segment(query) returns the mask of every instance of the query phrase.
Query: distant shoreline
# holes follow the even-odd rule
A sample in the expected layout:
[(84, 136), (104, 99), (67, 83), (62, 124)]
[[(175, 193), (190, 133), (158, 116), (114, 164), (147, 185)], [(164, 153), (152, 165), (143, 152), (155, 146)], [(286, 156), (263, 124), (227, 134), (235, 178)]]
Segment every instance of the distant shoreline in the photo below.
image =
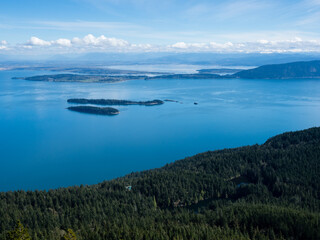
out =
[[(69, 82), (84, 82), (88, 83), (99, 82), (109, 83), (130, 80), (142, 80), (165, 79), (297, 79), (301, 78), (306, 79), (320, 79), (320, 60), (315, 61), (303, 62), (295, 62), (280, 64), (263, 65), (259, 67), (247, 70), (233, 69), (224, 69), (230, 74), (217, 74), (223, 72), (223, 69), (202, 69), (198, 70), (198, 73), (188, 74), (172, 74), (158, 73), (152, 76), (146, 72), (139, 72), (139, 75), (133, 74), (127, 71), (121, 71), (125, 74), (116, 74), (109, 70), (111, 72), (101, 72), (102, 70), (85, 69), (81, 72), (78, 68), (77, 73), (90, 73), (88, 74), (65, 74), (43, 75), (28, 77), (12, 78), (15, 79), (23, 79), (31, 81)], [(96, 73), (104, 73), (98, 75)], [(233, 74), (232, 71), (236, 71)], [(74, 68), (72, 71), (75, 72)]]

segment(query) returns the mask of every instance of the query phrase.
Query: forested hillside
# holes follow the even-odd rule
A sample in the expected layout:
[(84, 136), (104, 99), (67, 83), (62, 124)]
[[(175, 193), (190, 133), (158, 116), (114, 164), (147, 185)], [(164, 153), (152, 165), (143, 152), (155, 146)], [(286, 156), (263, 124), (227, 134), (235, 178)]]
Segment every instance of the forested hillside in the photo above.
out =
[(320, 78), (320, 61), (308, 61), (306, 62), (295, 62), (280, 64), (276, 64), (264, 65), (253, 69), (245, 70), (236, 73), (230, 76), (234, 77), (250, 79), (281, 79), (304, 78)]
[(265, 144), (202, 153), (167, 165), (162, 168), (131, 174), (124, 177), (90, 186), (78, 186), (46, 191), (27, 191), (6, 192), (0, 194), (0, 239), (12, 239), (8, 234), (15, 226), (16, 221), (20, 220), (28, 230), (32, 239), (59, 239), (71, 228), (79, 239), (93, 240), (104, 239), (320, 239), (320, 127), (302, 131), (285, 133), (269, 139)]

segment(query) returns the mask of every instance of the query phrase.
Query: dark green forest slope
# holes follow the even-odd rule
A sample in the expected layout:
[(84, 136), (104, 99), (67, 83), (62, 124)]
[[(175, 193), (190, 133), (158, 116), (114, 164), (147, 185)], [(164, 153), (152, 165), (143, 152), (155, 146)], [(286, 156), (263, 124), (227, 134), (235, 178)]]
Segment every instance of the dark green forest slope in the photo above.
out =
[(229, 239), (320, 239), (320, 127), (302, 131), (285, 133), (271, 138), (263, 144), (203, 153), (167, 165), (162, 168), (131, 174), (124, 177), (90, 186), (79, 186), (46, 191), (20, 191), (0, 193), (0, 239), (10, 239), (6, 234), (14, 228), (15, 223), (18, 219), (28, 229), (32, 239), (59, 239), (69, 228), (73, 229), (79, 239)]
[(239, 72), (230, 76), (238, 78), (255, 79), (283, 79), (306, 78), (320, 78), (320, 60), (317, 61), (299, 62), (295, 62), (280, 64), (276, 64), (264, 65), (253, 69), (245, 70)]

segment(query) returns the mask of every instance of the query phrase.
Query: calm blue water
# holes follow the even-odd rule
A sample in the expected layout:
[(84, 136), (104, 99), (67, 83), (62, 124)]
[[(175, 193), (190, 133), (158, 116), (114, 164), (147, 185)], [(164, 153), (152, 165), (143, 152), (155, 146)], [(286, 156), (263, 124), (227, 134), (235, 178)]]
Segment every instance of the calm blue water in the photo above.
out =
[[(320, 81), (314, 80), (176, 80), (129, 81), (113, 84), (97, 84), (34, 82), (22, 80), (11, 80), (12, 76), (26, 76), (45, 73), (43, 72), (11, 71), (1, 71), (0, 76), (0, 144), (1, 160), (0, 177), (0, 191), (23, 189), (45, 189), (84, 184), (92, 184), (140, 170), (160, 167), (170, 162), (204, 151), (261, 143), (273, 135), (287, 131), (302, 129), (320, 125)], [(173, 99), (183, 103), (174, 103), (168, 102), (163, 105), (150, 107), (140, 106), (117, 107), (122, 112), (117, 116), (100, 116), (77, 113), (66, 110), (68, 98), (76, 97), (93, 98), (110, 98), (136, 100)]]

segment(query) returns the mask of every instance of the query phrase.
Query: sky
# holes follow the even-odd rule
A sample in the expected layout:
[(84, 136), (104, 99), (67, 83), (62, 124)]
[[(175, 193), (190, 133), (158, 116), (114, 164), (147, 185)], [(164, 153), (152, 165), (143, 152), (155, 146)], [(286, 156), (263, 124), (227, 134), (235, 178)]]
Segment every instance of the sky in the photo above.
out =
[(320, 0), (183, 0), (53, 0), (2, 0), (0, 11), (0, 54), (42, 54), (98, 52), (244, 52), (274, 53), (293, 52), (320, 52)]

